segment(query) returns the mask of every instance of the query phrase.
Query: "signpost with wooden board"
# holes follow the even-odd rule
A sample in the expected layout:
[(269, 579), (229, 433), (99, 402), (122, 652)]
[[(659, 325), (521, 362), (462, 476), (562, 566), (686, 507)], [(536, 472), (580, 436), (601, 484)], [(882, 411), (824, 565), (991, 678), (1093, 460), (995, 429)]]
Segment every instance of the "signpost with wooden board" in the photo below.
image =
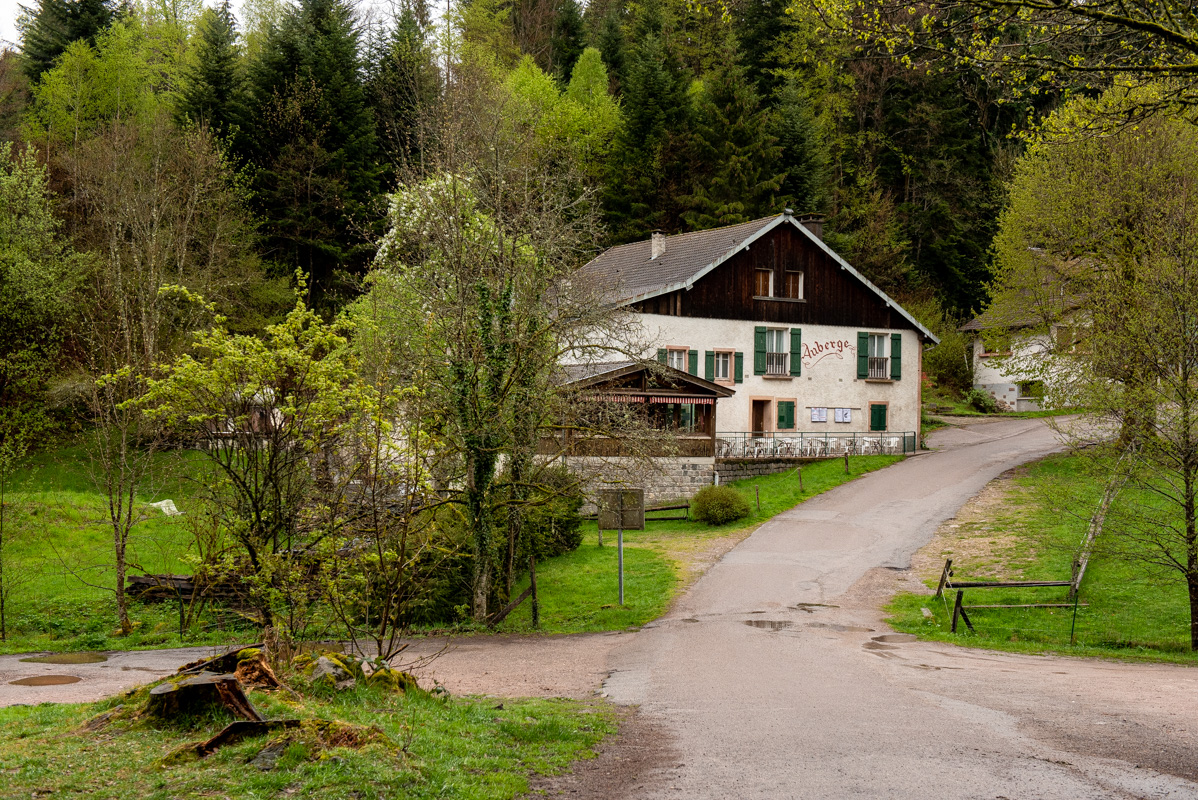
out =
[(600, 534), (604, 530), (617, 530), (619, 603), (624, 605), (623, 536), (623, 530), (644, 530), (645, 522), (644, 490), (640, 488), (626, 488), (622, 489), (599, 489), (598, 508), (598, 527)]

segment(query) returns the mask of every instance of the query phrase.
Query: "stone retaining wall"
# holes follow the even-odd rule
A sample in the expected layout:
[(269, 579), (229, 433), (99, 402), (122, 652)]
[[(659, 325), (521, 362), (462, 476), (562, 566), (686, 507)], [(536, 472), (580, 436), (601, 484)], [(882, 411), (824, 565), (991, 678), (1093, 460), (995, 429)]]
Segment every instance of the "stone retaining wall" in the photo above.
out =
[(720, 484), (743, 479), (763, 476), (793, 470), (797, 467), (811, 462), (816, 459), (794, 458), (750, 459), (716, 458), (715, 469)]
[[(675, 500), (689, 500), (701, 487), (713, 484), (715, 459), (710, 457), (680, 457), (656, 460), (655, 469), (646, 469), (632, 459), (571, 456), (565, 460), (569, 468), (581, 476), (588, 496), (592, 499), (594, 490), (605, 488), (617, 488), (621, 485), (644, 488), (646, 506), (662, 504)], [(584, 514), (595, 512), (593, 504), (589, 502), (581, 509)]]

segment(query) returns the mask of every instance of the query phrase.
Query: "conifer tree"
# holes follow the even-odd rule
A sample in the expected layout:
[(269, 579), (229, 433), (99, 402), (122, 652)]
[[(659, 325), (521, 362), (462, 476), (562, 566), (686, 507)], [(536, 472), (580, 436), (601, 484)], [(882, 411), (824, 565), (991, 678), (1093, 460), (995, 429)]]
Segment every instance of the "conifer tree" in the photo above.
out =
[(581, 8), (576, 0), (560, 0), (557, 7), (551, 43), (551, 61), (552, 71), (563, 84), (568, 80), (585, 45), (584, 38), (584, 22)]
[(779, 190), (781, 202), (800, 211), (823, 212), (827, 203), (829, 172), (829, 153), (820, 133), (807, 93), (793, 77), (779, 91), (779, 101), (773, 113), (770, 129), (779, 146), (779, 169), (785, 174)]
[(604, 200), (608, 223), (616, 240), (627, 241), (642, 238), (655, 229), (676, 229), (680, 227), (678, 199), (683, 193), (688, 168), (685, 150), (690, 122), (687, 95), (689, 76), (669, 52), (661, 35), (662, 21), (659, 4), (650, 2), (643, 7), (636, 28), (639, 38), (627, 59), (623, 84), (624, 129), (617, 142)]
[(287, 273), (298, 267), (310, 275), (313, 293), (327, 296), (338, 273), (363, 267), (371, 254), (361, 233), (368, 214), (366, 205), (378, 190), (375, 125), (361, 77), (359, 35), (351, 5), (345, 0), (302, 0), (271, 33), (250, 69), (252, 97), (258, 109), (249, 140), (249, 152), (258, 165), (256, 186), (268, 244)]
[(395, 168), (419, 162), (424, 136), (420, 129), (421, 115), (436, 101), (439, 80), (424, 31), (415, 13), (409, 9), (402, 12), (391, 28), (371, 42), (366, 87), (368, 102), (375, 114), (378, 140), (382, 156)]
[(736, 54), (732, 46), (725, 46), (722, 65), (707, 76), (696, 100), (695, 122), (691, 139), (692, 165), (703, 170), (695, 178), (692, 192), (682, 199), (688, 209), (682, 215), (689, 228), (701, 229), (744, 222), (776, 211), (776, 198), (784, 176), (778, 172), (780, 149), (769, 131), (769, 117), (747, 77), (745, 68), (736, 63)]
[(179, 115), (191, 121), (208, 123), (219, 136), (238, 136), (243, 126), (246, 110), (247, 87), (242, 65), (236, 25), (228, 0), (224, 0), (218, 8), (205, 10), (198, 26), (194, 60), (186, 73), (178, 108)]
[(109, 26), (115, 18), (114, 5), (111, 0), (39, 0), (36, 8), (21, 7), (27, 19), (22, 34), (22, 53), (25, 59), (25, 67), (31, 82), (36, 83), (44, 72), (52, 67), (55, 61), (70, 43), (82, 39), (94, 45), (96, 35)]
[(621, 91), (625, 62), (626, 41), (621, 25), (619, 12), (614, 9), (603, 17), (597, 34), (594, 39), (594, 44), (600, 52), (611, 82), (613, 91), (617, 93)]
[(748, 0), (734, 6), (734, 28), (748, 78), (753, 82), (759, 95), (764, 98), (771, 98), (783, 84), (779, 75), (782, 65), (778, 50), (781, 45), (779, 39), (787, 23), (787, 0)]

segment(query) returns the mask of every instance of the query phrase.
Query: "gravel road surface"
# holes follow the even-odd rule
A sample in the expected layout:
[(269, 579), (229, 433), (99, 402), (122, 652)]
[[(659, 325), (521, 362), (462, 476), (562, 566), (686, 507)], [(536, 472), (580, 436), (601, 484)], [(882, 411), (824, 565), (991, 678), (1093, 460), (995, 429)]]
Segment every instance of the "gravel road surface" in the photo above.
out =
[(642, 744), (659, 755), (639, 763), (633, 774), (591, 769), (598, 778), (549, 787), (569, 797), (818, 798), (1198, 798), (1198, 669), (1000, 654), (911, 641), (887, 631), (878, 609), (896, 588), (917, 585), (904, 568), (937, 527), (989, 481), (1011, 467), (1060, 449), (1056, 435), (1040, 420), (1009, 420), (945, 430), (933, 443), (938, 449), (833, 490), (773, 519), (713, 566), (669, 614), (636, 635), (620, 640), (610, 654), (605, 693), (617, 703), (640, 706), (633, 728), (653, 731)]

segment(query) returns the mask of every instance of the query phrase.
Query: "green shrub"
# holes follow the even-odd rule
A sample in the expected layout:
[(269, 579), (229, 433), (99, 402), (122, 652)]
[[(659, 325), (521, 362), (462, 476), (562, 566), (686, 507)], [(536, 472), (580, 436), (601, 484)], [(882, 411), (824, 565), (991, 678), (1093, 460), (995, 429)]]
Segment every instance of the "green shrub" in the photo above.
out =
[(966, 396), (966, 402), (977, 411), (983, 413), (996, 413), (999, 411), (995, 398), (983, 390), (973, 389)]
[(691, 514), (694, 519), (713, 525), (720, 525), (747, 517), (750, 512), (749, 504), (736, 490), (729, 486), (718, 485), (703, 487), (691, 500)]

